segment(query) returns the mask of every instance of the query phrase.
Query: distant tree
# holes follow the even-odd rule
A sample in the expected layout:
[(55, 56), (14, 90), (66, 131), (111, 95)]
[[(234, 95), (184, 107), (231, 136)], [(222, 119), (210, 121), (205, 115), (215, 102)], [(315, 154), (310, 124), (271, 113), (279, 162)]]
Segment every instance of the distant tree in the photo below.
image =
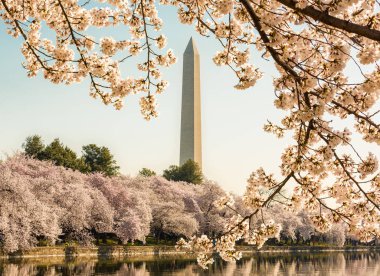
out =
[(113, 156), (110, 151), (107, 147), (100, 147), (94, 144), (90, 144), (82, 147), (83, 157), (84, 161), (88, 168), (88, 172), (98, 172), (102, 173), (107, 176), (116, 176), (119, 172), (119, 167), (116, 163)]
[(328, 244), (331, 244), (339, 246), (344, 246), (346, 239), (346, 229), (343, 224), (336, 224), (332, 226), (330, 230), (322, 235), (326, 240)]
[(0, 252), (12, 252), (27, 249), (36, 245), (40, 237), (52, 244), (63, 237), (67, 240), (74, 240), (82, 244), (90, 244), (92, 240), (90, 229), (99, 232), (107, 232), (112, 231), (113, 224), (113, 209), (103, 194), (92, 186), (87, 176), (77, 171), (68, 170), (61, 166), (56, 166), (48, 162), (27, 158), (21, 155), (16, 155), (4, 161), (0, 166)]
[(150, 205), (149, 197), (150, 193), (147, 186), (147, 183), (143, 182), (144, 186), (137, 188), (131, 179), (120, 177), (106, 177), (100, 174), (91, 174), (88, 178), (91, 184), (91, 186), (100, 191), (107, 199), (113, 210), (114, 223), (113, 224), (113, 231), (119, 239), (123, 242), (138, 240), (145, 242), (145, 237), (149, 234), (152, 221), (152, 211)]
[(185, 162), (182, 166), (171, 165), (167, 170), (164, 170), (163, 175), (167, 180), (180, 181), (184, 181), (189, 183), (198, 184), (202, 183), (203, 179), (202, 173), (200, 168), (198, 164), (194, 161), (190, 159), (189, 160)]
[(180, 237), (190, 237), (199, 231), (199, 224), (198, 219), (201, 220), (202, 214), (200, 209), (196, 200), (198, 191), (203, 190), (203, 186), (190, 185), (168, 181), (160, 177), (150, 179), (150, 182), (149, 186), (152, 192), (148, 193), (150, 197), (149, 200), (152, 210), (152, 214), (153, 220), (151, 224), (151, 232), (158, 240), (163, 239), (176, 240)]
[(146, 177), (155, 176), (156, 174), (156, 172), (147, 168), (143, 168), (139, 171), (139, 175)]
[(180, 173), (179, 171), (180, 167), (176, 165), (170, 165), (169, 168), (163, 171), (163, 177), (167, 179), (168, 180), (179, 181), (183, 181), (180, 178)]
[(78, 170), (83, 172), (87, 170), (86, 164), (82, 158), (78, 158), (76, 154), (73, 150), (68, 147), (63, 145), (57, 137), (56, 139), (47, 146), (45, 148), (40, 154), (40, 160), (49, 160), (53, 161), (55, 165), (62, 166), (75, 170)]
[(34, 158), (41, 159), (42, 155), (43, 150), (44, 152), (45, 146), (40, 135), (34, 135), (32, 136), (27, 137), (25, 143), (23, 143), (22, 147), (24, 148), (25, 154), (29, 156)]
[[(199, 229), (200, 233), (205, 234), (210, 237), (214, 237), (218, 234), (224, 233), (225, 228), (225, 221), (228, 210), (228, 208), (224, 208), (220, 209), (215, 206), (215, 201), (221, 197), (226, 196), (226, 192), (217, 184), (213, 182), (209, 181), (205, 181), (201, 187), (202, 187), (197, 194), (197, 199), (198, 205), (202, 213), (201, 219), (199, 219)], [(244, 207), (239, 209), (243, 213), (245, 208)]]
[(181, 167), (180, 165), (180, 175), (183, 180), (184, 181), (195, 184), (199, 184), (203, 182), (203, 177), (202, 172), (198, 164), (194, 161), (190, 159), (189, 160), (185, 162)]
[(191, 213), (185, 211), (185, 207), (182, 199), (178, 198), (178, 201), (170, 200), (162, 200), (155, 204), (152, 211), (153, 221), (151, 227), (152, 227), (151, 232), (159, 239), (165, 235), (172, 237), (190, 237), (197, 232), (199, 226), (197, 221)]
[(28, 136), (22, 146), (25, 150), (25, 154), (36, 159), (53, 161), (55, 165), (77, 170), (84, 173), (95, 172), (100, 172), (107, 176), (112, 176), (117, 175), (119, 171), (119, 167), (117, 166), (113, 156), (107, 147), (100, 147), (94, 144), (90, 144), (82, 147), (83, 151), (83, 157), (78, 157), (77, 155), (72, 149), (62, 144), (58, 138), (53, 141), (49, 145), (45, 146), (40, 135)]

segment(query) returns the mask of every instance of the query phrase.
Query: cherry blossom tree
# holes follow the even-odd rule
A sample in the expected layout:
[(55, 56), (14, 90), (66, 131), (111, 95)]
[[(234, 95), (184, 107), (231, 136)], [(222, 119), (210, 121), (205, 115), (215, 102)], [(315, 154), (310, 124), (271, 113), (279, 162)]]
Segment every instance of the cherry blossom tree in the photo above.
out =
[[(366, 242), (380, 236), (380, 180), (377, 155), (370, 153), (366, 154), (360, 145), (364, 143), (380, 144), (380, 133), (378, 100), (380, 92), (380, 49), (379, 2), (374, 0), (341, 1), (287, 0), (196, 0), (160, 0), (160, 4), (178, 7), (179, 22), (193, 25), (201, 35), (214, 37), (222, 47), (213, 58), (216, 65), (228, 66), (237, 77), (236, 89), (246, 89), (254, 85), (263, 74), (249, 60), (251, 50), (257, 51), (274, 62), (278, 73), (274, 80), (274, 106), (286, 113), (279, 123), (268, 122), (263, 129), (281, 138), (287, 133), (292, 133), (293, 144), (283, 150), (281, 165), (282, 180), (260, 168), (250, 176), (244, 199), (245, 205), (253, 211), (247, 215), (238, 214), (227, 223), (225, 232), (221, 234), (215, 243), (206, 237), (194, 238), (188, 243), (181, 241), (180, 245), (204, 252), (198, 258), (204, 267), (211, 262), (211, 253), (217, 250), (226, 261), (240, 257), (234, 248), (235, 241), (241, 239), (260, 246), (269, 238), (279, 234), (281, 226), (273, 221), (267, 221), (257, 228), (252, 229), (250, 220), (264, 209), (271, 201), (276, 200), (295, 210), (306, 209), (315, 214), (310, 218), (318, 231), (327, 233), (334, 223), (344, 223), (351, 233)], [(12, 36), (23, 38), (22, 53), (25, 58), (24, 66), (29, 76), (34, 76), (40, 72), (53, 83), (75, 83), (88, 78), (90, 82), (90, 95), (121, 109), (125, 97), (132, 93), (141, 93), (141, 112), (146, 119), (157, 116), (155, 96), (165, 89), (167, 82), (161, 78), (160, 68), (173, 64), (176, 60), (171, 50), (165, 51), (166, 38), (160, 32), (163, 22), (158, 16), (157, 2), (149, 0), (119, 1), (103, 1), (99, 8), (85, 1), (75, 0), (0, 0), (0, 15)], [(87, 29), (93, 27), (126, 27), (130, 35), (121, 41), (111, 37), (91, 37)], [(146, 57), (144, 62), (137, 61), (141, 75), (123, 78), (120, 71), (120, 63), (140, 54)], [(219, 205), (235, 209), (226, 195), (217, 201)], [(291, 183), (295, 186), (287, 195), (284, 191)], [(358, 139), (353, 139), (353, 132), (359, 135)]]
[(296, 242), (302, 242), (300, 243), (310, 242), (312, 238), (319, 239), (330, 245), (342, 246), (345, 244), (346, 236), (346, 225), (342, 223), (335, 224), (326, 232), (321, 233), (316, 230), (310, 218), (315, 214), (303, 211), (295, 212), (282, 208), (281, 204), (272, 204), (263, 215), (265, 217), (257, 216), (252, 221), (254, 227), (258, 226), (266, 220), (270, 218), (272, 219), (281, 225), (281, 239), (289, 239)]
[[(34, 196), (34, 200), (52, 212), (51, 218), (56, 217), (59, 228), (61, 232), (67, 239), (72, 239), (87, 244), (92, 240), (90, 233), (93, 230), (100, 232), (111, 231), (113, 223), (113, 209), (108, 203), (107, 199), (99, 191), (92, 188), (87, 182), (84, 174), (56, 166), (49, 162), (43, 162), (24, 157), (20, 155), (9, 159), (4, 164), (14, 175), (23, 178), (29, 190)], [(33, 209), (27, 203), (21, 202), (22, 206)], [(34, 211), (36, 216), (43, 216), (37, 210)]]
[(329, 244), (333, 244), (338, 246), (342, 246), (345, 244), (346, 238), (344, 226), (343, 224), (334, 224), (329, 231), (325, 234), (326, 240), (327, 240)]
[[(305, 236), (301, 235), (300, 236), (308, 240), (314, 231), (310, 221), (307, 216), (306, 219), (300, 214), (286, 210), (279, 204), (274, 204), (262, 215), (265, 217), (257, 216), (253, 222), (257, 225), (263, 223), (267, 219), (271, 218), (272, 219), (281, 225), (281, 237), (289, 238), (292, 240), (297, 240), (297, 234), (303, 233), (307, 234)], [(308, 225), (308, 230), (302, 228)]]
[[(344, 222), (349, 230), (365, 242), (379, 236), (379, 222), (380, 180), (377, 156), (372, 154), (365, 155), (352, 137), (352, 133), (358, 133), (364, 142), (380, 144), (377, 101), (379, 96), (380, 70), (377, 63), (380, 56), (379, 2), (374, 0), (343, 1), (285, 0), (262, 1), (254, 0), (160, 0), (160, 4), (176, 6), (180, 23), (192, 24), (201, 35), (214, 37), (220, 44), (222, 49), (213, 58), (215, 64), (228, 66), (237, 77), (236, 89), (246, 89), (253, 86), (263, 74), (249, 61), (250, 51), (255, 50), (275, 63), (278, 75), (274, 80), (275, 106), (287, 113), (278, 124), (270, 122), (263, 128), (281, 138), (287, 131), (293, 134), (294, 144), (285, 149), (282, 156), (281, 171), (283, 179), (278, 180), (272, 175), (260, 169), (252, 174), (249, 180), (245, 200), (246, 205), (253, 209), (251, 215), (237, 216), (230, 228), (211, 249), (220, 251), (222, 256), (234, 254), (233, 243), (242, 238), (259, 245), (267, 238), (276, 234), (280, 230), (275, 222), (266, 223), (264, 229), (250, 229), (249, 220), (258, 213), (276, 196), (283, 196), (283, 202), (292, 208), (307, 208), (320, 213), (311, 218), (318, 231), (328, 231), (334, 222)], [(0, 14), (11, 36), (23, 38), (22, 53), (25, 58), (24, 66), (31, 77), (40, 72), (53, 83), (71, 83), (81, 81), (87, 77), (90, 81), (90, 95), (118, 108), (122, 107), (124, 98), (131, 93), (141, 93), (141, 112), (146, 119), (157, 116), (155, 96), (163, 91), (168, 83), (161, 78), (160, 68), (173, 64), (176, 60), (171, 50), (162, 51), (166, 44), (166, 37), (159, 32), (163, 23), (157, 13), (157, 1), (145, 0), (123, 1), (119, 0), (101, 1), (101, 7), (96, 7), (89, 2), (77, 0), (22, 0), (0, 0)], [(128, 29), (130, 34), (123, 41), (110, 37), (92, 37), (87, 30), (92, 26), (100, 28), (113, 26)], [(137, 61), (141, 75), (122, 78), (119, 64), (137, 55), (145, 56), (144, 62)], [(297, 187), (287, 196), (281, 192), (291, 182)], [(353, 79), (347, 71), (347, 66), (354, 70), (357, 78)], [(202, 251), (206, 251), (212, 241), (208, 241)], [(261, 195), (263, 189), (269, 191)]]
[(150, 182), (151, 194), (150, 200), (152, 211), (153, 220), (152, 225), (152, 231), (159, 239), (162, 234), (179, 237), (189, 237), (198, 232), (199, 224), (196, 218), (200, 214), (200, 210), (195, 198), (195, 193), (193, 189), (193, 185), (186, 183), (181, 183), (167, 180), (161, 177), (152, 177)]
[[(99, 8), (87, 1), (74, 0), (0, 0), (0, 15), (11, 36), (23, 38), (22, 53), (25, 58), (24, 66), (29, 76), (34, 76), (40, 72), (53, 83), (74, 83), (88, 78), (90, 82), (90, 95), (118, 108), (122, 107), (124, 98), (132, 93), (140, 93), (141, 112), (146, 119), (157, 116), (155, 96), (163, 91), (168, 83), (161, 78), (160, 68), (173, 64), (176, 60), (171, 50), (165, 51), (166, 37), (159, 32), (164, 22), (158, 17), (157, 4), (176, 6), (180, 23), (192, 24), (201, 35), (214, 37), (222, 47), (213, 59), (217, 66), (228, 66), (237, 77), (236, 89), (246, 89), (253, 86), (263, 73), (249, 61), (250, 51), (257, 51), (274, 62), (278, 73), (274, 80), (275, 99), (273, 105), (287, 113), (279, 123), (269, 122), (263, 129), (280, 137), (292, 132), (294, 143), (284, 150), (280, 166), (283, 179), (279, 180), (262, 169), (255, 171), (249, 179), (244, 201), (252, 210), (251, 214), (242, 216), (238, 214), (227, 226), (229, 230), (221, 235), (215, 246), (205, 238), (199, 240), (201, 251), (210, 252), (216, 250), (228, 259), (235, 258), (234, 242), (243, 238), (251, 243), (261, 245), (267, 238), (278, 234), (280, 227), (274, 222), (267, 222), (258, 229), (251, 229), (249, 221), (276, 197), (283, 197), (283, 203), (294, 209), (305, 208), (319, 213), (310, 218), (318, 231), (328, 231), (335, 222), (344, 222), (351, 232), (365, 242), (379, 236), (380, 182), (377, 156), (371, 153), (365, 154), (351, 133), (359, 134), (361, 142), (380, 145), (380, 131), (377, 102), (380, 92), (380, 70), (377, 63), (380, 56), (379, 2), (374, 0), (345, 1), (281, 0), (196, 0), (166, 0), (102, 1)], [(112, 26), (129, 29), (129, 34), (123, 41), (110, 37), (92, 37), (87, 30), (91, 27), (106, 28)], [(119, 64), (137, 55), (145, 56), (144, 62), (137, 61), (141, 75), (122, 78)], [(282, 192), (291, 182), (296, 186), (287, 196)], [(209, 254), (200, 257), (204, 264), (210, 261)], [(346, 69), (348, 65), (355, 74), (355, 78)], [(197, 247), (199, 242), (195, 238), (192, 244)], [(220, 205), (229, 204), (227, 200)]]
[(99, 174), (94, 174), (89, 177), (89, 181), (93, 187), (101, 191), (115, 211), (113, 230), (118, 237), (124, 242), (138, 240), (145, 242), (145, 237), (150, 233), (150, 226), (152, 219), (152, 213), (150, 205), (148, 203), (147, 197), (142, 190), (135, 189), (131, 179), (124, 177), (119, 177), (107, 178)]
[(59, 218), (54, 209), (50, 209), (36, 198), (31, 189), (28, 177), (24, 174), (14, 169), (20, 161), (20, 158), (16, 157), (8, 161), (0, 163), (0, 196), (1, 200), (0, 205), (0, 250), (6, 252), (10, 252), (27, 249), (36, 245), (38, 241), (38, 237), (43, 237), (53, 243), (57, 240), (58, 235), (62, 232), (59, 223)]
[(200, 233), (205, 234), (210, 237), (215, 237), (219, 234), (223, 233), (225, 224), (225, 220), (229, 212), (228, 208), (219, 209), (214, 203), (219, 198), (226, 195), (225, 191), (223, 191), (221, 187), (215, 183), (210, 181), (205, 181), (202, 185), (197, 198), (198, 204), (201, 210), (202, 214), (200, 222)]

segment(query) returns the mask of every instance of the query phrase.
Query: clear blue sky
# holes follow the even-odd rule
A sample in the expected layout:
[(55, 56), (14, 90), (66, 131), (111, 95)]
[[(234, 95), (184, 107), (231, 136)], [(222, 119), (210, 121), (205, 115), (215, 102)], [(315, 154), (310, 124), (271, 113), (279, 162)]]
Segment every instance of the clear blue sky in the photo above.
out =
[[(289, 139), (278, 140), (272, 135), (263, 132), (262, 128), (267, 119), (277, 121), (281, 114), (273, 106), (273, 94), (272, 79), (275, 74), (272, 63), (264, 60), (257, 54), (253, 54), (253, 61), (265, 74), (254, 88), (244, 91), (234, 90), (233, 86), (236, 82), (234, 75), (227, 68), (215, 66), (211, 59), (219, 47), (214, 39), (201, 37), (194, 32), (192, 26), (185, 26), (178, 23), (175, 10), (169, 8), (160, 16), (166, 21), (163, 31), (168, 38), (168, 46), (174, 50), (178, 58), (178, 63), (166, 70), (164, 77), (171, 83), (167, 91), (158, 98), (160, 116), (148, 123), (140, 115), (137, 96), (127, 97), (124, 110), (117, 111), (88, 96), (88, 82), (70, 86), (50, 84), (40, 76), (30, 79), (26, 77), (26, 72), (21, 65), (23, 58), (20, 52), (21, 41), (6, 35), (4, 23), (0, 23), (0, 58), (2, 66), (0, 66), (0, 153), (2, 158), (19, 150), (26, 137), (35, 134), (41, 135), (48, 144), (56, 137), (80, 154), (82, 145), (93, 143), (106, 146), (111, 150), (121, 168), (122, 173), (134, 176), (143, 166), (152, 169), (159, 173), (170, 165), (179, 163), (180, 114), (182, 67), (182, 54), (191, 36), (195, 38), (201, 57), (202, 128), (203, 148), (203, 170), (206, 177), (216, 181), (225, 189), (239, 194), (244, 192), (246, 181), (251, 172), (261, 166), (277, 172), (282, 149), (289, 143)], [(126, 66), (124, 74), (127, 75), (129, 70)]]

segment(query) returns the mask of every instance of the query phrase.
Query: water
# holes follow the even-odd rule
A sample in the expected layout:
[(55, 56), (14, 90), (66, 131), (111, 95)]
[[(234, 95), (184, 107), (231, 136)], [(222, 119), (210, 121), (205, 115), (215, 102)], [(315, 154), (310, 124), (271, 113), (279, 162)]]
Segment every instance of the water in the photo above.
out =
[(319, 275), (348, 276), (353, 275), (357, 276), (366, 275), (370, 276), (375, 275), (380, 276), (380, 252), (352, 252), (348, 253), (338, 252), (324, 252), (322, 253), (263, 253), (245, 256), (236, 263), (226, 263), (219, 259), (205, 271), (198, 267), (193, 256), (147, 256), (133, 257), (120, 260), (110, 259), (83, 258), (67, 259), (63, 257), (35, 258), (7, 260), (0, 260), (0, 275), (8, 276), (83, 275), (95, 275), (156, 276), (162, 275), (185, 276), (195, 275), (204, 276), (224, 275), (229, 276), (262, 275)]

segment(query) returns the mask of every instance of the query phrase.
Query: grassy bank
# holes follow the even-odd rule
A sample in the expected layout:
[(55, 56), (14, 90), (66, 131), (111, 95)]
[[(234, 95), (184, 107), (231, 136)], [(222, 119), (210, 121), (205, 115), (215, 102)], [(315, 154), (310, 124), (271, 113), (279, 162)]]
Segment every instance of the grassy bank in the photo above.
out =
[[(174, 246), (107, 246), (109, 245), (101, 246), (84, 247), (82, 246), (63, 246), (55, 246), (37, 247), (22, 252), (18, 252), (8, 255), (0, 254), (0, 258), (19, 258), (42, 257), (76, 257), (81, 256), (120, 257), (124, 257), (158, 255), (188, 255), (187, 252), (176, 251)], [(380, 246), (347, 246), (343, 247), (329, 246), (264, 246), (259, 251), (256, 247), (250, 246), (237, 246), (238, 250), (244, 253), (273, 252), (317, 252), (340, 251), (380, 251)]]

